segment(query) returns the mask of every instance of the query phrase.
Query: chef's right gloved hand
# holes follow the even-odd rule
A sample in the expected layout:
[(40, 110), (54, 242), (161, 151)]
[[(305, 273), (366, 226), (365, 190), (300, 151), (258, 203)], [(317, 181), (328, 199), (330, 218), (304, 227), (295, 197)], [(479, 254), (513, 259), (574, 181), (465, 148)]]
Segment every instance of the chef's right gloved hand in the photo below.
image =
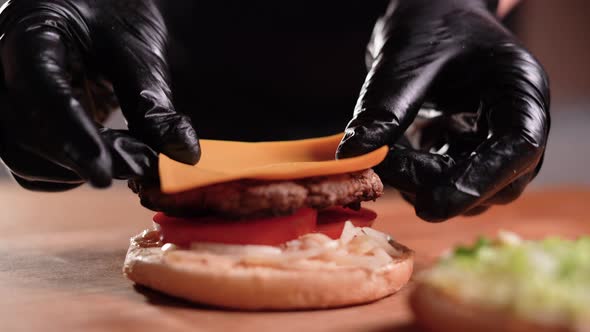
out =
[(494, 15), (498, 0), (392, 0), (387, 12), (377, 23), (369, 50), (369, 71), (358, 100), (353, 119), (349, 122), (344, 139), (338, 149), (337, 156), (343, 158), (361, 155), (384, 145), (391, 146), (386, 161), (374, 168), (385, 183), (399, 190), (414, 207), (418, 216), (430, 222), (440, 222), (457, 216), (479, 214), (494, 205), (507, 203), (516, 199), (538, 172), (542, 163), (550, 127), (550, 94), (547, 74), (541, 65), (511, 33), (503, 27)]
[[(19, 0), (9, 2), (0, 15), (0, 55), (2, 66), (2, 79), (0, 84), (0, 157), (23, 187), (34, 190), (53, 191), (67, 190), (87, 181), (95, 187), (108, 187), (113, 179), (126, 179), (149, 176), (157, 169), (157, 153), (161, 152), (180, 162), (195, 164), (200, 158), (199, 142), (189, 118), (176, 112), (172, 104), (165, 53), (167, 33), (161, 14), (153, 0), (101, 0)], [(128, 123), (129, 131), (113, 130), (100, 126), (106, 115), (119, 104)]]

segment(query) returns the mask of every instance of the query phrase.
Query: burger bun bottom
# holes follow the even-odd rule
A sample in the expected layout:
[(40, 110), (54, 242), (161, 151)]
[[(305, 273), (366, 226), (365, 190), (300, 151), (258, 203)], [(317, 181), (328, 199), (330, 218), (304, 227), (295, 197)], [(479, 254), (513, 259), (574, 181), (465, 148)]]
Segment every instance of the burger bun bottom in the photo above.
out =
[(211, 255), (199, 255), (197, 260), (190, 250), (174, 250), (173, 254), (167, 254), (159, 247), (143, 247), (132, 239), (124, 265), (124, 274), (132, 281), (163, 293), (194, 302), (219, 307), (246, 310), (292, 310), (332, 308), (372, 302), (397, 292), (409, 281), (413, 268), (413, 252), (399, 243), (394, 246), (403, 253), (388, 264), (375, 269), (351, 266), (341, 267), (328, 266), (309, 269), (287, 269), (268, 266), (248, 266), (229, 264), (217, 256)]

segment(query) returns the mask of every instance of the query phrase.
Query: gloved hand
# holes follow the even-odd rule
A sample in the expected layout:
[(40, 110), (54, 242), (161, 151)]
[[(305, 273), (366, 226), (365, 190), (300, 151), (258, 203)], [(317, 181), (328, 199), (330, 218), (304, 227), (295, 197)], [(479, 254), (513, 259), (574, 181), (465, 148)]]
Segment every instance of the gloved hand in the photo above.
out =
[[(0, 16), (0, 33), (4, 35), (0, 43), (3, 80), (0, 86), (0, 157), (23, 187), (36, 190), (55, 191), (73, 188), (86, 181), (96, 187), (107, 187), (113, 179), (125, 179), (148, 175), (156, 169), (157, 151), (181, 162), (195, 164), (200, 156), (199, 142), (189, 118), (176, 112), (172, 104), (165, 53), (167, 34), (162, 17), (154, 2), (149, 0), (103, 1), (81, 0), (19, 0), (9, 2)], [(113, 130), (100, 126), (108, 114), (118, 102), (128, 122), (129, 131)]]
[(376, 170), (385, 183), (397, 188), (407, 200), (414, 204), (417, 215), (427, 221), (442, 221), (461, 214), (476, 214), (495, 204), (504, 204), (516, 199), (540, 169), (550, 126), (548, 79), (542, 67), (498, 21), (492, 12), (497, 5), (480, 0), (394, 0), (383, 18), (378, 21), (368, 51), (369, 72), (363, 87), (352, 119), (349, 123), (336, 156), (342, 158), (363, 154), (386, 144), (390, 146), (388, 157)]

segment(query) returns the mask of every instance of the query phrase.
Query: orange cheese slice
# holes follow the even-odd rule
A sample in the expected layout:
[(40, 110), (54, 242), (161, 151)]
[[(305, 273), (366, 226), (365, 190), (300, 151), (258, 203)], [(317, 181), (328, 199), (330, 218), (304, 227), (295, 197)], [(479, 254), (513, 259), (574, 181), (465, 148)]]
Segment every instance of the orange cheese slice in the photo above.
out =
[(256, 143), (213, 140), (201, 140), (202, 157), (197, 165), (193, 166), (177, 162), (160, 153), (159, 160), (159, 169), (161, 189), (164, 193), (175, 193), (209, 185), (243, 179), (278, 180), (298, 179), (316, 176), (339, 174), (357, 171), (373, 167), (385, 159), (389, 148), (385, 146), (364, 155), (352, 158), (335, 160), (335, 152), (343, 135), (340, 134), (326, 137), (291, 141), (257, 142)]

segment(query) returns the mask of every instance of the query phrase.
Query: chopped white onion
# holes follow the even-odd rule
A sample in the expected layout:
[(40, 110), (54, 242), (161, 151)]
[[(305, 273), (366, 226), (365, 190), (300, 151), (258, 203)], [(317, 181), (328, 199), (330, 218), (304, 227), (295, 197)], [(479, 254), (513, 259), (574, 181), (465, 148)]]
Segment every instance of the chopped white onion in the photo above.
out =
[(322, 247), (318, 247), (316, 248), (312, 248), (304, 250), (296, 251), (287, 251), (283, 252), (283, 257), (285, 261), (294, 260), (307, 259), (316, 257), (325, 252), (327, 248)]
[(288, 265), (290, 262), (295, 261), (309, 259), (318, 256), (326, 250), (323, 248), (316, 248), (312, 249), (288, 252), (286, 250), (279, 255), (267, 255), (259, 253), (241, 256), (241, 262), (248, 264), (275, 265)]
[(285, 246), (286, 250), (304, 250), (312, 248), (325, 247), (325, 248), (332, 247), (337, 247), (338, 245), (337, 241), (332, 239), (325, 234), (317, 233), (310, 233), (300, 237), (296, 240), (291, 241), (287, 242)]
[(348, 243), (347, 247), (348, 251), (354, 254), (360, 255), (364, 255), (368, 253), (375, 248), (376, 244), (369, 236), (365, 235), (360, 235), (355, 237)]
[(348, 254), (346, 255), (337, 255), (331, 256), (329, 261), (335, 263), (340, 266), (346, 266), (363, 267), (371, 269), (377, 268), (384, 265), (388, 263), (392, 260), (391, 257), (387, 257), (387, 260), (384, 260), (382, 256), (352, 255)]
[(392, 240), (391, 236), (387, 234), (374, 229), (369, 227), (362, 227), (362, 232), (374, 238), (380, 238), (388, 242)]
[(321, 233), (311, 233), (286, 243), (281, 248), (272, 246), (256, 245), (231, 245), (225, 244), (196, 242), (191, 244), (191, 251), (203, 252), (216, 255), (228, 256), (243, 264), (267, 266), (295, 267), (314, 266), (308, 264), (314, 261), (333, 263), (338, 266), (353, 266), (364, 267), (373, 269), (385, 265), (393, 260), (392, 256), (396, 256), (400, 254), (390, 243), (391, 237), (386, 234), (367, 227), (355, 227), (350, 221), (346, 220), (341, 237), (336, 241)]
[(349, 243), (356, 235), (360, 234), (361, 230), (361, 229), (354, 226), (351, 221), (346, 221), (343, 228), (340, 239), (339, 240), (342, 245), (345, 245)]
[(374, 241), (378, 246), (386, 251), (388, 255), (395, 256), (399, 256), (400, 252), (389, 243), (390, 238), (385, 234), (376, 230), (365, 227), (361, 230)]
[(212, 254), (225, 255), (233, 255), (237, 256), (248, 255), (281, 255), (282, 251), (280, 248), (271, 246), (259, 245), (233, 245), (218, 243), (195, 242), (191, 244), (190, 249), (196, 251), (200, 251), (207, 252)]

